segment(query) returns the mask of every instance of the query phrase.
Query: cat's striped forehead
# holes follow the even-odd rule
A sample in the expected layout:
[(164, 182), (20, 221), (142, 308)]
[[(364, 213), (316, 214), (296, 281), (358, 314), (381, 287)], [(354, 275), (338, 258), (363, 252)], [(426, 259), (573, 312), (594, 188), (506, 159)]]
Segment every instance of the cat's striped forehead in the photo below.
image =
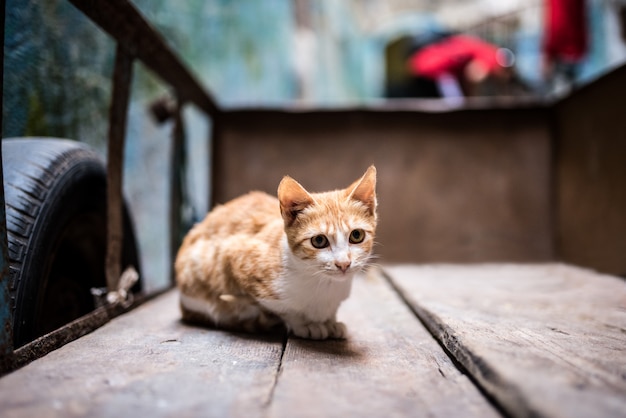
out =
[(375, 216), (369, 215), (368, 208), (360, 202), (351, 199), (347, 199), (345, 195), (338, 191), (316, 194), (312, 195), (315, 203), (306, 208), (299, 216), (298, 222), (294, 223), (292, 227), (300, 230), (300, 233), (305, 233), (316, 234), (322, 233), (330, 235), (341, 234), (347, 234), (353, 229), (358, 228), (363, 229), (371, 233), (375, 230), (376, 224)]
[(354, 218), (350, 219), (342, 218), (325, 220), (320, 218), (316, 220), (312, 220), (299, 228), (302, 234), (306, 236), (314, 236), (318, 234), (323, 234), (329, 237), (334, 237), (347, 236), (353, 229), (362, 229), (367, 232), (372, 233), (374, 232), (374, 225), (370, 222), (360, 219)]

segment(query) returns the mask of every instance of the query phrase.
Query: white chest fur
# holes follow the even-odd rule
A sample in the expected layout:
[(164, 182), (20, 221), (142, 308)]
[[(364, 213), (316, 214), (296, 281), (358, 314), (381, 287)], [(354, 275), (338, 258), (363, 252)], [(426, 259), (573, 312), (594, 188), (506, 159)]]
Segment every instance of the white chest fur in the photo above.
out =
[[(329, 274), (312, 267), (305, 262), (296, 258), (289, 252), (288, 248), (284, 248), (284, 267), (283, 271), (274, 284), (274, 290), (279, 295), (279, 299), (258, 301), (266, 308), (282, 316), (298, 316), (307, 321), (316, 322), (334, 321), (340, 303), (350, 295), (353, 273), (349, 272), (345, 274)], [(282, 245), (287, 246), (286, 242)]]

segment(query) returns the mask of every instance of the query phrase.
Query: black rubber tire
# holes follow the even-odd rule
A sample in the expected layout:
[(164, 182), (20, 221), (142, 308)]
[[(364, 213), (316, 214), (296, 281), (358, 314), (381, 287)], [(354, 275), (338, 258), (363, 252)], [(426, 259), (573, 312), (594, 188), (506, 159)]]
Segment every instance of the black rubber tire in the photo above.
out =
[[(106, 217), (106, 168), (98, 154), (86, 145), (74, 141), (48, 138), (20, 138), (2, 140), (2, 150), (9, 259), (10, 293), (13, 306), (13, 320), (14, 348), (19, 347), (93, 310), (96, 306), (90, 288), (105, 287)], [(122, 262), (124, 267), (132, 265), (140, 272), (138, 249), (131, 220), (127, 208), (124, 204), (124, 234)], [(140, 282), (132, 291), (141, 291)]]

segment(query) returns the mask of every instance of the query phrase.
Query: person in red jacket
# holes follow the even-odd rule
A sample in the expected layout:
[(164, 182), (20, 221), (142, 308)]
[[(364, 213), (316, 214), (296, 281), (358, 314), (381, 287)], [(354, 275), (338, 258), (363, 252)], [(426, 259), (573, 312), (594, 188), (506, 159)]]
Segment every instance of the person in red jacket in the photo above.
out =
[(511, 76), (511, 68), (514, 62), (513, 53), (509, 50), (501, 48), (475, 37), (466, 35), (454, 35), (424, 47), (411, 56), (408, 61), (409, 70), (414, 76), (426, 78), (436, 82), (443, 97), (468, 96), (474, 94), (477, 86), (490, 77), (506, 80)]

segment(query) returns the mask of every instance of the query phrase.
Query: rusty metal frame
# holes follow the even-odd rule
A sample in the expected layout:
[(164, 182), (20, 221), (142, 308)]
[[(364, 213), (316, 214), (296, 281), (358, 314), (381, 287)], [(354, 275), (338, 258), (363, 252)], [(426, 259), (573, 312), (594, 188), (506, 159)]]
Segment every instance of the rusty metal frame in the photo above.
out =
[(123, 237), (122, 216), (122, 210), (123, 156), (129, 97), (132, 78), (132, 58), (124, 47), (118, 43), (116, 52), (113, 76), (113, 86), (109, 117), (108, 151), (107, 160), (107, 237), (106, 274), (107, 288), (111, 291), (116, 290), (121, 273), (121, 257)]
[[(184, 157), (185, 139), (181, 108), (188, 103), (193, 104), (206, 114), (216, 127), (222, 113), (210, 94), (203, 88), (159, 34), (146, 20), (129, 0), (68, 0), (87, 17), (112, 37), (116, 43), (116, 53), (109, 118), (107, 173), (107, 241), (106, 270), (107, 286), (110, 291), (116, 290), (121, 272), (122, 214), (122, 194), (123, 154), (133, 63), (138, 60), (170, 86), (176, 101), (174, 115), (172, 163), (174, 168)], [(125, 310), (118, 306), (103, 307), (55, 331), (13, 351), (11, 309), (9, 304), (7, 243), (3, 188), (0, 188), (0, 325), (5, 327), (0, 329), (0, 375), (25, 364), (97, 328)], [(170, 204), (170, 244), (176, 248), (182, 236), (181, 217), (181, 205), (185, 204), (182, 189), (182, 174), (174, 169), (170, 182), (173, 198)], [(0, 37), (4, 46), (4, 24), (5, 0), (0, 0), (2, 32)], [(136, 305), (151, 295), (143, 295), (138, 298)], [(0, 181), (2, 173), (0, 148)], [(172, 249), (172, 261), (176, 252)]]
[(212, 97), (198, 82), (160, 35), (143, 17), (131, 2), (127, 0), (67, 0), (72, 4), (112, 37), (129, 52), (131, 56), (142, 62), (158, 76), (175, 90), (177, 96), (181, 102), (190, 102), (194, 104), (212, 118), (218, 118), (222, 112), (217, 105)]
[[(132, 66), (134, 59), (139, 60), (171, 87), (177, 100), (174, 116), (173, 148), (171, 164), (174, 168), (179, 163), (185, 148), (185, 138), (182, 124), (181, 107), (188, 102), (193, 103), (217, 124), (221, 111), (213, 99), (181, 62), (157, 31), (145, 20), (129, 0), (68, 0), (76, 7), (106, 32), (116, 40), (117, 46), (113, 85), (113, 94), (110, 112), (108, 155), (108, 237), (106, 270), (107, 274), (107, 287), (111, 290), (115, 290), (120, 276), (120, 267), (122, 232), (122, 196), (121, 192), (123, 151), (128, 101), (132, 76)], [(173, 197), (170, 208), (170, 243), (175, 248), (180, 241), (181, 229), (180, 206), (185, 203), (182, 200), (182, 182), (176, 177), (180, 175), (174, 171), (172, 175), (171, 183)], [(173, 262), (174, 249), (171, 256)]]

